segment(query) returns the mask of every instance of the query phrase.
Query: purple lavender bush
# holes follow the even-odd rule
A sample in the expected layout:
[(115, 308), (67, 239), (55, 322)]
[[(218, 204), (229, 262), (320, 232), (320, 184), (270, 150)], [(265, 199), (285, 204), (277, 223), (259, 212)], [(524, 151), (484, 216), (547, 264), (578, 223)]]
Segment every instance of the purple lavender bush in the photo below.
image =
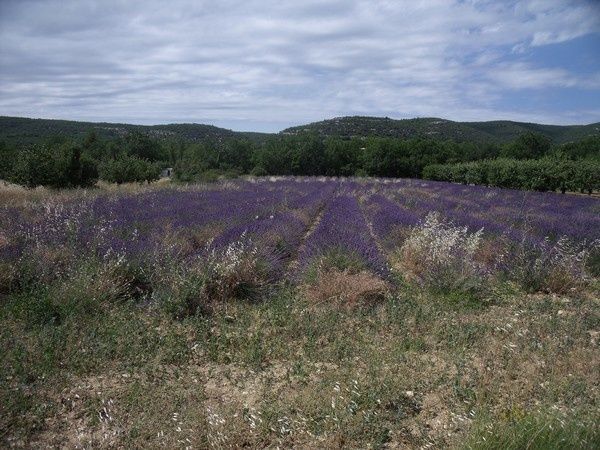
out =
[(356, 199), (350, 196), (344, 195), (335, 198), (323, 216), (313, 233), (309, 236), (304, 249), (299, 256), (300, 266), (303, 270), (322, 257), (334, 255), (338, 258), (348, 258), (355, 264), (361, 265), (382, 276), (387, 276), (388, 272), (387, 261), (380, 252), (378, 247), (370, 232), (368, 225)]

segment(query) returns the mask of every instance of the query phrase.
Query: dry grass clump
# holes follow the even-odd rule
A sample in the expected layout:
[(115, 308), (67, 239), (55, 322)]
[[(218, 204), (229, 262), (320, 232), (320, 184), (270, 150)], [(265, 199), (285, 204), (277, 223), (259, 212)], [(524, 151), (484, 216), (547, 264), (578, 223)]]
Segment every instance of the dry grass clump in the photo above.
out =
[(319, 273), (315, 281), (304, 287), (304, 293), (309, 300), (316, 303), (338, 303), (345, 306), (370, 305), (376, 304), (383, 301), (388, 291), (388, 286), (386, 282), (380, 278), (367, 271), (353, 272), (349, 270), (330, 269)]
[(145, 183), (123, 183), (121, 184), (109, 183), (101, 180), (97, 182), (96, 186), (103, 191), (118, 193), (126, 193), (133, 194), (143, 192), (148, 190), (152, 186), (165, 186), (164, 183), (157, 184)]
[(484, 267), (475, 257), (482, 244), (482, 230), (472, 233), (465, 227), (459, 227), (450, 222), (443, 219), (437, 212), (429, 213), (422, 224), (412, 229), (399, 252), (399, 265), (401, 270), (410, 274), (426, 287), (441, 291), (458, 291), (473, 292), (478, 290), (484, 280)]
[(541, 292), (561, 294), (580, 290), (588, 284), (592, 277), (588, 268), (588, 263), (593, 254), (600, 248), (600, 242), (578, 244), (563, 236), (554, 243), (547, 239), (533, 247), (522, 244), (508, 270), (510, 277), (520, 284), (522, 288), (529, 292)]
[(163, 252), (181, 256), (197, 254), (201, 252), (210, 242), (224, 230), (223, 224), (211, 224), (196, 229), (184, 230), (180, 230), (168, 228), (161, 230), (161, 236), (156, 236), (158, 240), (162, 241)]
[(175, 316), (180, 318), (193, 315), (210, 313), (234, 299), (254, 300), (260, 297), (272, 282), (272, 276), (265, 261), (265, 257), (254, 243), (243, 235), (239, 240), (222, 249), (213, 249), (206, 255), (187, 267), (167, 275), (163, 282), (166, 286), (168, 300), (167, 307)]
[(19, 185), (14, 184), (3, 181), (0, 181), (0, 204), (8, 206), (21, 206), (32, 201), (38, 201), (48, 197), (52, 194), (49, 189), (41, 187), (34, 189), (28, 189)]
[(98, 195), (101, 191), (93, 188), (87, 189), (74, 189), (56, 190), (41, 186), (30, 189), (19, 185), (13, 184), (0, 180), (0, 205), (21, 208), (42, 202), (46, 202), (50, 204), (62, 204), (66, 202)]
[(268, 285), (270, 279), (258, 248), (251, 240), (242, 235), (239, 241), (230, 244), (222, 250), (213, 250), (208, 258), (206, 269), (205, 291), (208, 298), (214, 301), (223, 301), (233, 298), (254, 298), (259, 294), (260, 290)]

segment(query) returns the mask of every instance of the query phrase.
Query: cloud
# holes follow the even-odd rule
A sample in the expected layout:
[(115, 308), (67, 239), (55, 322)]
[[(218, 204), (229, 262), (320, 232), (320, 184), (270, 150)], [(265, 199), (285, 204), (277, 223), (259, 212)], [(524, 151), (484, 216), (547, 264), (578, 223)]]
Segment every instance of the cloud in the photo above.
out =
[(526, 89), (565, 88), (581, 87), (588, 89), (600, 89), (600, 80), (597, 74), (591, 77), (575, 75), (566, 70), (558, 68), (535, 68), (525, 63), (512, 63), (510, 64), (500, 64), (490, 73), (489, 78), (498, 86), (502, 86), (513, 90)]
[(247, 129), (268, 122), (270, 130), (336, 115), (367, 114), (403, 117), (436, 115), (459, 120), (497, 118), (498, 114), (543, 117), (552, 122), (572, 121), (574, 116), (580, 121), (598, 120), (593, 108), (583, 107), (579, 116), (561, 105), (542, 105), (544, 109), (534, 113), (516, 102), (509, 110), (500, 102), (507, 93), (532, 89), (588, 89), (598, 96), (600, 65), (595, 65), (593, 74), (578, 74), (549, 60), (543, 64), (528, 59), (536, 49), (600, 32), (600, 6), (594, 2), (559, 0), (496, 1), (486, 0), (374, 1), (359, 0), (303, 1), (250, 0), (246, 1), (119, 1), (3, 0), (0, 4), (0, 114), (95, 120), (124, 120), (139, 123), (186, 121), (232, 124)]

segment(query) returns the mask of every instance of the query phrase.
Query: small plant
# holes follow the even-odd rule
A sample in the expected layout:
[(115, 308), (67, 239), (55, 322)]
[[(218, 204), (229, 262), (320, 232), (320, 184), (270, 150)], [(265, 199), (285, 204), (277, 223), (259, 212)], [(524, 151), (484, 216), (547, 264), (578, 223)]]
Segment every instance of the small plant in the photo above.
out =
[(207, 314), (217, 306), (231, 299), (254, 299), (258, 298), (271, 281), (270, 270), (265, 258), (251, 239), (242, 234), (241, 238), (220, 249), (212, 247), (210, 242), (207, 246), (207, 254), (199, 259), (197, 263), (172, 275), (168, 281), (170, 291), (167, 302), (167, 309), (177, 317), (183, 317), (198, 314)]
[(544, 292), (562, 294), (582, 287), (590, 278), (588, 267), (589, 260), (594, 253), (600, 249), (600, 242), (596, 241), (590, 244), (582, 243), (576, 243), (564, 236), (553, 242), (547, 238), (537, 243), (531, 243), (521, 242), (511, 265), (507, 269), (509, 276), (528, 292)]
[(483, 265), (476, 261), (476, 253), (482, 242), (483, 228), (473, 233), (466, 227), (455, 226), (452, 222), (444, 220), (437, 211), (428, 214), (421, 224), (413, 228), (400, 250), (400, 259), (402, 267), (413, 275), (424, 285), (435, 290), (446, 292), (464, 291), (469, 292), (478, 291), (481, 287), (485, 272)]
[(268, 267), (254, 242), (243, 233), (238, 241), (232, 242), (223, 249), (218, 250), (212, 249), (207, 259), (205, 288), (207, 296), (211, 299), (217, 301), (222, 301), (233, 298), (255, 298), (269, 282)]

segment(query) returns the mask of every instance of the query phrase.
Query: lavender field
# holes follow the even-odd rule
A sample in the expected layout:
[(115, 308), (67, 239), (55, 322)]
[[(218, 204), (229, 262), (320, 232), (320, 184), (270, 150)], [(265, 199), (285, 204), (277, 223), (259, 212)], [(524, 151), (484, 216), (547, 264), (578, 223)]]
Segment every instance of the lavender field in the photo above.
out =
[[(166, 264), (190, 264), (224, 251), (242, 242), (257, 248), (275, 282), (298, 280), (309, 265), (333, 250), (348, 254), (367, 270), (384, 278), (390, 277), (395, 253), (401, 247), (409, 231), (425, 221), (429, 213), (437, 212), (449, 223), (473, 233), (482, 230), (481, 246), (488, 253), (486, 262), (508, 266), (514, 251), (556, 251), (556, 242), (567, 239), (574, 248), (592, 251), (600, 240), (600, 200), (591, 197), (527, 192), (415, 180), (372, 180), (296, 178), (275, 178), (230, 182), (212, 186), (156, 189), (134, 194), (92, 194), (63, 201), (48, 200), (19, 207), (8, 205), (3, 208), (0, 224), (2, 264), (11, 265), (40, 253), (52, 255), (67, 265), (70, 258), (93, 257), (106, 261), (113, 259), (151, 269)], [(33, 263), (44, 261), (34, 256)]]
[[(151, 446), (194, 448), (283, 447), (422, 448), (466, 445), (470, 448), (501, 448), (508, 438), (516, 444), (538, 426), (556, 422), (569, 441), (585, 447), (599, 441), (593, 426), (599, 399), (598, 364), (600, 241), (600, 200), (594, 197), (528, 192), (418, 180), (280, 177), (230, 180), (214, 184), (48, 192), (2, 192), (0, 223), (1, 374), (4, 385), (0, 402), (2, 438), (7, 446), (126, 446), (141, 439)], [(487, 438), (496, 439), (499, 447), (486, 446)]]

